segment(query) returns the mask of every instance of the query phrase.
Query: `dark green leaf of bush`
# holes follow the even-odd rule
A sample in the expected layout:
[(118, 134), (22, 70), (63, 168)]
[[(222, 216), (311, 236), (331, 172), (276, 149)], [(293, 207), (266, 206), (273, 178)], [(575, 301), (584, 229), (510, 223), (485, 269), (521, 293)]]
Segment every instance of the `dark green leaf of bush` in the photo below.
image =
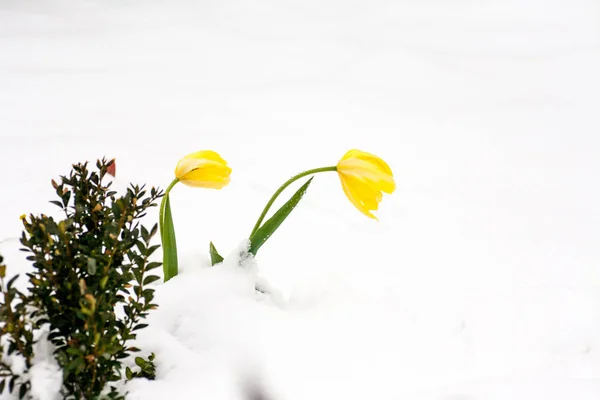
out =
[(146, 285), (151, 283), (155, 281), (160, 279), (158, 276), (154, 275), (149, 275), (144, 278), (143, 285)]

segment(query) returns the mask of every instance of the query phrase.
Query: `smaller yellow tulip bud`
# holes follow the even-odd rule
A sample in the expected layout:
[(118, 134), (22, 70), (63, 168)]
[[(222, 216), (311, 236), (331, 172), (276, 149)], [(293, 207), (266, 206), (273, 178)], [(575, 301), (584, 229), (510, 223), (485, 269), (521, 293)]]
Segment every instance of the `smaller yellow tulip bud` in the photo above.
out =
[(220, 189), (227, 185), (230, 181), (230, 177), (231, 169), (218, 153), (208, 150), (204, 150), (189, 154), (180, 160), (177, 165), (175, 171), (175, 178), (166, 189), (162, 200), (159, 212), (159, 224), (161, 235), (161, 239), (163, 250), (163, 269), (165, 282), (178, 274), (178, 265), (176, 241), (169, 198), (169, 194), (172, 189), (179, 181), (189, 186), (194, 187)]
[(378, 209), (378, 204), (382, 198), (382, 192), (390, 194), (395, 190), (395, 184), (392, 172), (389, 166), (380, 158), (372, 154), (356, 150), (349, 150), (338, 163), (336, 169), (340, 178), (345, 194), (355, 207), (364, 214), (371, 218), (378, 219), (369, 211)]
[(175, 171), (175, 175), (177, 179), (188, 186), (206, 188), (221, 189), (229, 183), (230, 179), (231, 168), (227, 166), (226, 161), (221, 158), (218, 153), (208, 150), (203, 150), (188, 155), (181, 159), (177, 165)]

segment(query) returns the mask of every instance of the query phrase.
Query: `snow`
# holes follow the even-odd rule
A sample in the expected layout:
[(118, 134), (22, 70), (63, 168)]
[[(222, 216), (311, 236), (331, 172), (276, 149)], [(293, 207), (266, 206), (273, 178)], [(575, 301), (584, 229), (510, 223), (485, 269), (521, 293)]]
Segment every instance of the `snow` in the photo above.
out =
[(35, 355), (31, 369), (27, 372), (31, 377), (31, 388), (30, 393), (33, 398), (41, 400), (53, 400), (59, 391), (62, 384), (62, 371), (53, 356), (53, 352), (54, 348), (51, 343), (47, 340), (47, 332), (43, 332), (37, 339), (38, 340), (35, 346)]
[[(463, 400), (514, 399), (597, 399), (600, 395), (600, 187), (600, 119), (600, 5), (594, 0), (444, 1), (435, 0), (301, 1), (83, 0), (4, 0), (0, 6), (0, 132), (1, 144), (0, 249), (11, 273), (23, 273), (29, 266), (18, 249), (21, 213), (53, 213), (51, 179), (67, 172), (72, 163), (107, 156), (117, 158), (116, 187), (123, 190), (130, 181), (166, 187), (181, 156), (199, 149), (216, 149), (233, 168), (231, 185), (219, 192), (176, 186), (171, 195), (183, 274), (156, 289), (159, 309), (150, 316), (151, 324), (139, 337), (145, 353), (156, 352), (158, 380), (127, 383), (130, 399), (197, 398), (244, 400), (246, 391), (259, 390), (273, 400), (357, 398)], [(361, 216), (345, 198), (335, 174), (318, 175), (299, 207), (246, 268), (236, 267), (235, 254), (273, 191), (290, 176), (305, 169), (334, 164), (351, 147), (381, 155), (394, 170), (398, 189), (381, 204), (378, 223)], [(56, 371), (47, 357), (35, 366), (35, 399), (50, 399), (56, 388)], [(209, 240), (230, 257), (222, 268), (207, 267)], [(258, 279), (274, 290), (274, 297), (257, 295), (251, 288)]]

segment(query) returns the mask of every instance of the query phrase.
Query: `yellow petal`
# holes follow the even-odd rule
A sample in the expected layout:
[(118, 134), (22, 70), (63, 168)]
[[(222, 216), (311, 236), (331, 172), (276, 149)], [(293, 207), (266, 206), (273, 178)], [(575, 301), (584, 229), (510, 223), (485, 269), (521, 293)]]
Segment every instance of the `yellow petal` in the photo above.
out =
[(229, 183), (229, 176), (232, 170), (227, 166), (226, 161), (222, 159), (218, 153), (208, 150), (203, 150), (189, 154), (180, 160), (175, 169), (175, 176), (183, 183), (189, 186), (198, 187), (219, 189), (225, 186)]
[(392, 174), (391, 168), (389, 166), (384, 160), (372, 154), (364, 152), (359, 152), (356, 156), (356, 158), (360, 159), (378, 166), (380, 170), (387, 174), (391, 176)]
[(193, 170), (182, 177), (180, 181), (188, 186), (220, 189), (227, 185), (230, 181), (229, 175), (231, 171), (231, 169), (227, 167), (221, 167), (219, 168), (201, 168)]
[(380, 191), (373, 187), (367, 182), (364, 181), (359, 178), (351, 176), (347, 176), (346, 180), (350, 186), (354, 189), (363, 205), (370, 210), (377, 210), (379, 201), (382, 199), (382, 195)]
[(353, 205), (357, 208), (360, 212), (369, 217), (377, 220), (377, 218), (372, 214), (369, 211), (362, 203), (359, 196), (351, 185), (344, 179), (346, 178), (339, 174), (342, 185), (344, 192)]
[(370, 210), (377, 210), (379, 203), (382, 199), (382, 192), (390, 194), (395, 190), (395, 184), (391, 169), (388, 164), (380, 158), (372, 154), (355, 149), (347, 152), (338, 163), (336, 167), (346, 195), (356, 208), (364, 214), (372, 218), (377, 218), (370, 213)]
[(217, 152), (210, 150), (201, 150), (196, 152), (192, 153), (186, 157), (209, 160), (219, 164), (226, 164), (226, 162)]
[(381, 169), (379, 164), (375, 164), (361, 159), (350, 159), (338, 165), (338, 172), (339, 172), (349, 175), (361, 177), (363, 180), (368, 181), (374, 186), (390, 195), (395, 189), (395, 183), (392, 175), (385, 170)]
[(392, 174), (391, 168), (389, 166), (384, 160), (370, 153), (354, 149), (347, 152), (342, 158), (340, 162), (353, 159), (359, 159), (378, 166), (382, 171), (391, 176)]
[(215, 165), (223, 165), (227, 163), (219, 157), (215, 152), (209, 151), (199, 151), (188, 155), (181, 159), (177, 165), (175, 174), (178, 178), (193, 170), (199, 168), (206, 166)]

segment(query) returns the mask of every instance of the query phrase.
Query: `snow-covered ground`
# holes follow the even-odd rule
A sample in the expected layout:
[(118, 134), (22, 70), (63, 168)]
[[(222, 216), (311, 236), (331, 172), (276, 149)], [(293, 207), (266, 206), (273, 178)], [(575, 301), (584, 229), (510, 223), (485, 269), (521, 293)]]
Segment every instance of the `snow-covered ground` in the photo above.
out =
[[(167, 186), (179, 157), (199, 149), (216, 149), (233, 168), (231, 185), (219, 192), (176, 186), (171, 195), (183, 274), (156, 289), (160, 308), (139, 338), (146, 351), (157, 353), (158, 380), (128, 383), (129, 399), (245, 399), (250, 385), (259, 385), (270, 400), (393, 399), (464, 400), (599, 399), (600, 390), (600, 4), (594, 0), (504, 0), (490, 1), (394, 0), (353, 1), (349, 0), (204, 0), (0, 0), (0, 24), (0, 248), (13, 274), (28, 269), (15, 238), (21, 234), (20, 213), (53, 213), (51, 179), (68, 172), (72, 163), (106, 156), (117, 159), (116, 187), (124, 188), (129, 181)], [(206, 269), (209, 240), (224, 254), (234, 251), (247, 236), (269, 196), (286, 178), (305, 169), (334, 164), (350, 147), (372, 152), (389, 161), (399, 188), (381, 204), (379, 223), (364, 217), (346, 200), (335, 174), (317, 176), (301, 205), (261, 250), (254, 266), (242, 271), (230, 266)], [(38, 400), (52, 400), (52, 365), (39, 367)], [(257, 297), (251, 287), (256, 272), (280, 293), (275, 297)]]

